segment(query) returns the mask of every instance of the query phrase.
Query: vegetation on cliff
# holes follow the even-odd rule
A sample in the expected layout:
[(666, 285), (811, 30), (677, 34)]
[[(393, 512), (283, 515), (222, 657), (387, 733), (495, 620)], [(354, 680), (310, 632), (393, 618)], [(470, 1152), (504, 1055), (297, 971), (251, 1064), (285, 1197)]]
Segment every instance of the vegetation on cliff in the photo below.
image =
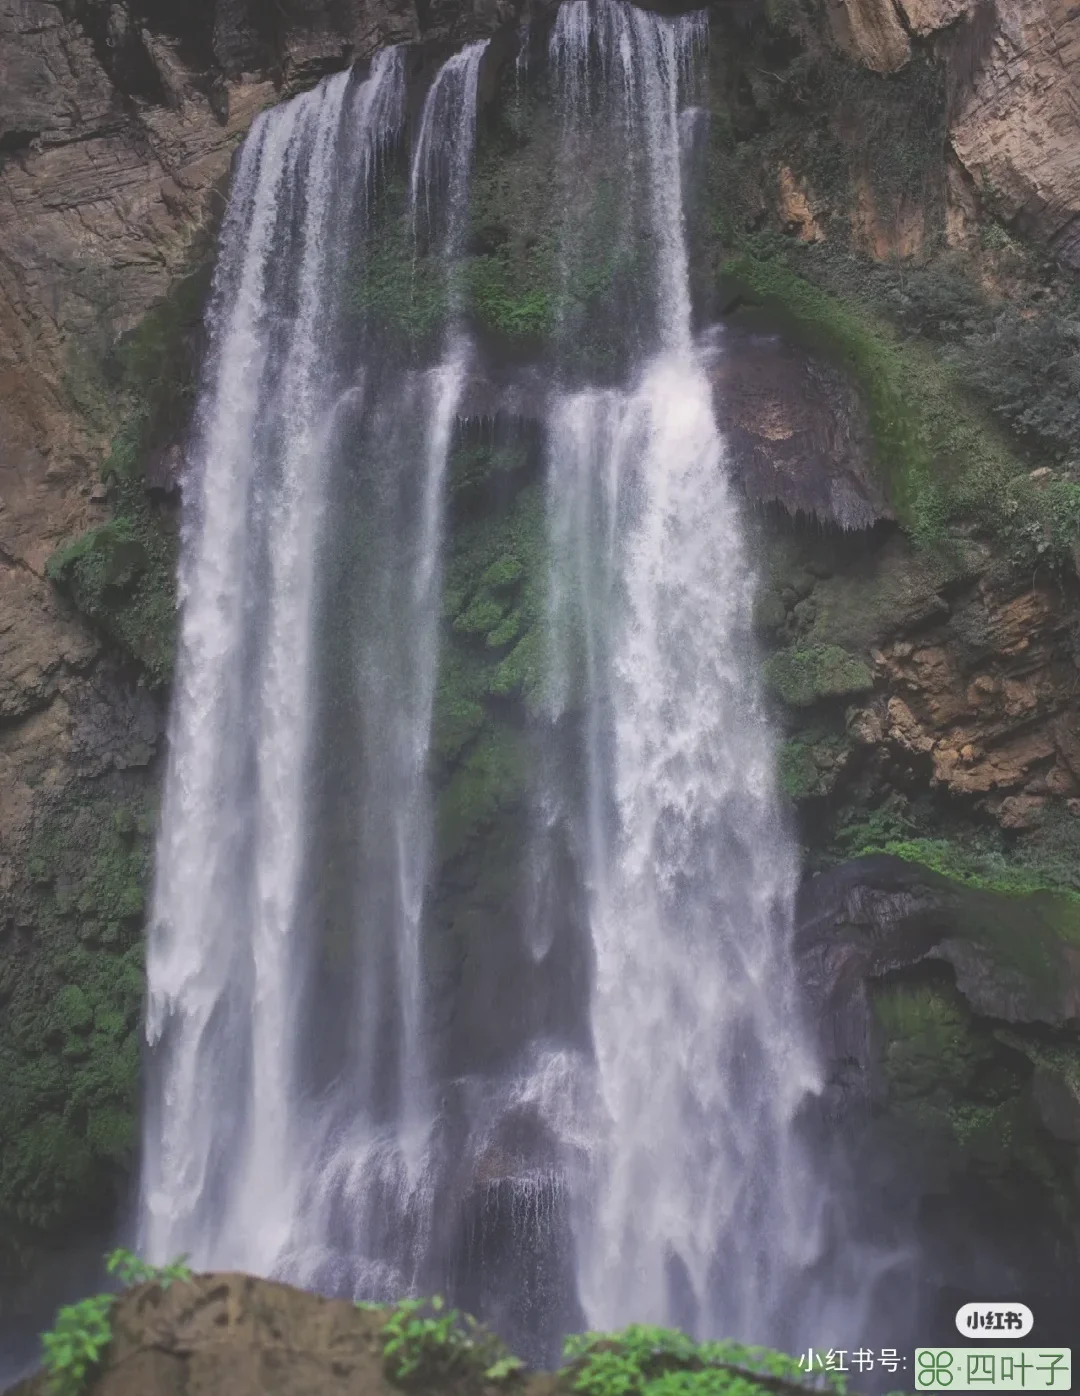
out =
[[(112, 508), (112, 518), (56, 550), (47, 563), (47, 574), (139, 670), (151, 686), (164, 686), (171, 676), (176, 632), (176, 570), (178, 546), (175, 507), (151, 494), (150, 466), (156, 464), (166, 492), (180, 487), (167, 460), (170, 452), (176, 456), (193, 407), (203, 311), (209, 286), (211, 260), (204, 250), (204, 260), (177, 282), (169, 296), (158, 302), (130, 335), (120, 341), (105, 360), (100, 395), (123, 405), (124, 416), (101, 472)], [(111, 408), (102, 401), (97, 410), (107, 416)]]
[(105, 785), (70, 794), (39, 827), (29, 849), (28, 868), (35, 904), (35, 939), (5, 959), (0, 982), (5, 1007), (0, 1027), (0, 1110), (7, 1125), (0, 1157), (0, 1216), (9, 1244), (47, 1232), (76, 1229), (108, 1210), (123, 1184), (134, 1146), (139, 1066), (138, 1026), (143, 996), (142, 926), (150, 866), (154, 808), (150, 798)]
[[(143, 922), (151, 873), (157, 795), (142, 766), (84, 777), (43, 793), (26, 848), (20, 929), (0, 971), (0, 1108), (8, 1125), (0, 1148), (0, 1261), (5, 1269), (28, 1258), (41, 1237), (74, 1234), (110, 1216), (128, 1175), (135, 1142), (140, 1053), (139, 1025), (144, 989)], [(113, 517), (57, 550), (49, 560), (46, 573), (107, 638), (135, 676), (151, 689), (162, 689), (171, 676), (175, 636), (177, 539), (174, 508), (148, 492), (147, 469), (175, 444), (190, 415), (209, 263), (189, 277), (104, 359), (94, 408), (102, 419), (126, 412), (103, 470)]]
[[(127, 1391), (124, 1368), (136, 1370), (144, 1392), (154, 1392), (168, 1362), (171, 1378), (178, 1363), (198, 1362), (202, 1382), (227, 1375), (231, 1389), (287, 1396), (302, 1389), (384, 1392), (442, 1392), (468, 1396), (514, 1391), (529, 1396), (791, 1396), (810, 1391), (846, 1392), (845, 1379), (839, 1372), (807, 1371), (797, 1360), (776, 1351), (724, 1341), (696, 1343), (681, 1332), (637, 1324), (617, 1332), (575, 1334), (564, 1341), (564, 1366), (556, 1373), (530, 1373), (495, 1335), (436, 1297), (383, 1305), (326, 1300), (270, 1282), (225, 1276), (193, 1276), (181, 1261), (161, 1268), (148, 1266), (125, 1250), (111, 1255), (107, 1268), (126, 1286), (124, 1294), (101, 1294), (60, 1310), (54, 1328), (43, 1336), (45, 1370), (17, 1391), (77, 1396), (91, 1383), (104, 1396)], [(258, 1360), (264, 1353), (274, 1353), (269, 1365)]]

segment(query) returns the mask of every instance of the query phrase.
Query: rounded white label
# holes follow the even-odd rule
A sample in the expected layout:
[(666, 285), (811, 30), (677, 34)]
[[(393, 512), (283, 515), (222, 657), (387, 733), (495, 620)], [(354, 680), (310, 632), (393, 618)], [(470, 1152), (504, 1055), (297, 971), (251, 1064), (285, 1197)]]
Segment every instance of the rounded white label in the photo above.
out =
[(1023, 1303), (971, 1302), (961, 1307), (956, 1315), (956, 1327), (963, 1336), (971, 1338), (1000, 1339), (1019, 1338), (1029, 1333), (1033, 1325), (1032, 1311)]

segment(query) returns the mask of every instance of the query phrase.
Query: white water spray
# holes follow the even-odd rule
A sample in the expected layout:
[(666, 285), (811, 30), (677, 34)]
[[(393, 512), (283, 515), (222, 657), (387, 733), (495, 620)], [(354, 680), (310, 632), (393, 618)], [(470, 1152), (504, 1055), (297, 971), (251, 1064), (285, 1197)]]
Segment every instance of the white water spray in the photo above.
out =
[[(258, 119), (242, 151), (223, 236), (211, 362), (190, 464), (197, 491), (185, 542), (181, 655), (149, 957), (148, 1037), (156, 1052), (156, 1083), (147, 1114), (140, 1244), (154, 1260), (185, 1251), (196, 1264), (332, 1279), (361, 1288), (406, 1282), (401, 1251), (418, 1249), (408, 1224), (379, 1216), (394, 1200), (415, 1214), (428, 1132), (419, 957), (430, 824), (425, 776), (436, 664), (444, 474), (467, 351), (453, 326), (443, 363), (426, 373), (405, 373), (388, 403), (369, 385), (362, 365), (353, 383), (338, 379), (341, 284), (351, 245), (362, 244), (376, 164), (404, 120), (404, 65), (399, 51), (379, 54), (366, 83), (342, 74)], [(384, 720), (377, 733), (367, 728), (368, 766), (382, 782), (366, 799), (383, 806), (384, 854), (360, 849), (379, 884), (357, 894), (380, 911), (358, 927), (359, 1025), (329, 1097), (307, 1100), (299, 1077), (309, 1031), (306, 998), (314, 936), (302, 913), (311, 753), (313, 613), (324, 494), (346, 435), (360, 429), (377, 461), (379, 432), (420, 420), (394, 469), (415, 455), (416, 507), (394, 524), (409, 580), (397, 610), (358, 658), (360, 690)], [(431, 202), (433, 180), (447, 211), (440, 249), (452, 260), (463, 228), (475, 122), (476, 76), (483, 44), (447, 63), (430, 92), (413, 165), (412, 198)], [(381, 998), (395, 1005), (396, 1103), (386, 1117)], [(349, 1263), (340, 1264), (340, 1212), (358, 1193)], [(395, 673), (401, 685), (389, 704), (376, 701)]]
[(564, 720), (581, 692), (584, 789), (580, 828), (595, 967), (591, 1014), (598, 1110), (574, 1210), (580, 1296), (590, 1327), (614, 1327), (631, 1320), (678, 1323), (706, 1332), (779, 1340), (792, 1279), (816, 1258), (820, 1237), (806, 1169), (791, 1136), (795, 1111), (818, 1084), (815, 1063), (801, 1042), (787, 944), (797, 867), (774, 787), (774, 756), (756, 687), (750, 623), (754, 585), (714, 417), (711, 383), (693, 347), (680, 181), (680, 87), (702, 33), (699, 16), (671, 21), (621, 3), (576, 1), (561, 8), (551, 42), (572, 149), (585, 138), (597, 61), (601, 91), (620, 110), (629, 142), (644, 149), (637, 199), (647, 208), (652, 250), (653, 342), (636, 365), (631, 388), (558, 394), (549, 418), (552, 673), (550, 720)]
[[(570, 916), (548, 882), (523, 927), (533, 966), (580, 931), (592, 954), (590, 1021), (573, 1041), (529, 1041), (526, 1066), (497, 1061), (483, 1080), (446, 1082), (428, 1050), (423, 954), (433, 843), (427, 766), (436, 679), (447, 465), (473, 350), (464, 331), (462, 261), (483, 43), (450, 58), (427, 92), (411, 164), (407, 215), (416, 251), (444, 269), (448, 317), (437, 365), (424, 371), (357, 346), (342, 329), (343, 277), (370, 229), (369, 196), (377, 161), (405, 124), (402, 56), (380, 54), (366, 83), (343, 74), (259, 119), (241, 153), (221, 246), (212, 352), (195, 435), (182, 583), (183, 630), (149, 958), (148, 1036), (154, 1052), (143, 1175), (141, 1247), (153, 1261), (186, 1252), (197, 1266), (235, 1266), (369, 1298), (390, 1299), (423, 1284), (455, 1221), (434, 1216), (440, 1196), (493, 1207), (493, 1231), (477, 1230), (479, 1251), (530, 1238), (559, 1252), (570, 1215), (579, 1301), (593, 1327), (652, 1320), (781, 1344), (803, 1334), (792, 1295), (822, 1251), (822, 1205), (797, 1138), (796, 1113), (820, 1084), (799, 1032), (788, 944), (796, 860), (780, 818), (749, 625), (753, 586), (705, 365), (693, 341), (678, 139), (702, 18), (665, 19), (614, 0), (562, 6), (550, 42), (565, 128), (563, 293), (571, 293), (582, 170), (598, 169), (593, 103), (617, 115), (628, 159), (614, 182), (612, 258), (635, 268), (630, 301), (604, 307), (626, 323), (597, 383), (578, 358), (549, 396), (545, 425), (548, 495), (550, 676), (540, 725), (568, 758), (536, 778), (535, 885), (543, 884), (546, 852), (568, 828), (584, 890)], [(561, 354), (594, 307), (560, 319)], [(450, 1097), (480, 1102), (439, 1116)], [(331, 871), (342, 900), (318, 893)], [(508, 1120), (526, 1142), (507, 1152)]]

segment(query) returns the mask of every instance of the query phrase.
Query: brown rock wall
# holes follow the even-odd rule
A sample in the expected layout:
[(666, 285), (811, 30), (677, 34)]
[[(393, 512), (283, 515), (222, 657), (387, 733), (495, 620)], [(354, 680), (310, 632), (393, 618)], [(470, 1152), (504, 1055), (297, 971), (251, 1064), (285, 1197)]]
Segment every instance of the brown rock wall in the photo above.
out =
[[(1080, 10), (1068, 0), (896, 0), (838, 0), (827, 7), (831, 30), (840, 49), (874, 72), (891, 73), (905, 66), (915, 50), (911, 40), (933, 39), (950, 72), (949, 147), (990, 211), (1016, 228), (1019, 233), (1047, 246), (1069, 266), (1080, 268)], [(969, 189), (953, 183), (951, 202), (959, 201), (958, 219), (970, 232)], [(868, 251), (881, 255), (869, 236)], [(914, 247), (891, 248), (906, 256)]]
[(986, 193), (990, 207), (1024, 233), (1048, 244), (1069, 266), (1080, 267), (1080, 10), (1063, 0), (996, 0), (996, 22), (992, 44), (955, 110), (950, 131), (951, 145), (964, 167)]
[(931, 783), (951, 795), (974, 798), (1006, 828), (1029, 828), (1050, 799), (1072, 799), (1079, 795), (1080, 743), (1075, 734), (1075, 703), (1078, 675), (1072, 607), (1076, 599), (1051, 583), (1033, 586), (1029, 583), (1016, 586), (980, 585), (954, 603), (947, 618), (914, 639), (894, 638), (872, 653), (882, 694), (869, 709), (852, 719), (855, 729), (881, 731), (893, 748), (910, 758), (929, 757)]

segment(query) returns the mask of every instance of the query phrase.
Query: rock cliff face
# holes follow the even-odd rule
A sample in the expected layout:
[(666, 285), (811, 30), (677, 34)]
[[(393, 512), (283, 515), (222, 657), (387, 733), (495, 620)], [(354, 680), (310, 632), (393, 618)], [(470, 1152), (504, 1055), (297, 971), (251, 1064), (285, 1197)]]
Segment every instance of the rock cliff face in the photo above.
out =
[(912, 61), (915, 43), (938, 37), (948, 60), (950, 85), (949, 152), (956, 162), (956, 199), (962, 206), (977, 189), (992, 210), (1023, 233), (1041, 241), (1072, 266), (1080, 266), (1080, 149), (1076, 140), (1078, 97), (1080, 93), (1080, 19), (1074, 7), (1056, 0), (874, 0), (841, 0), (829, 8), (834, 37), (851, 56), (876, 73), (896, 72)]
[[(790, 0), (716, 7), (707, 99), (711, 128), (694, 160), (694, 273), (702, 320), (727, 322), (714, 344), (715, 383), (729, 418), (733, 469), (758, 511), (763, 579), (760, 616), (769, 679), (788, 738), (782, 765), (814, 867), (854, 853), (897, 851), (986, 891), (1078, 890), (1074, 869), (1080, 844), (1080, 645), (1074, 553), (1079, 515), (1075, 268), (1080, 267), (1080, 12), (1056, 1)], [(434, 56), (479, 33), (500, 33), (483, 86), (493, 112), (481, 135), (471, 268), (475, 326), (495, 366), (470, 387), (473, 425), (499, 397), (497, 362), (535, 357), (542, 392), (533, 232), (549, 114), (537, 96), (522, 129), (502, 121), (499, 65), (515, 51), (518, 20), (544, 16), (513, 3), (209, 0), (0, 0), (0, 1119), (0, 1226), (22, 1246), (107, 1216), (130, 1163), (141, 980), (140, 945), (171, 657), (176, 488), (197, 368), (213, 238), (235, 146), (262, 107), (389, 42), (409, 42), (417, 89)], [(469, 1018), (469, 979), (498, 976), (499, 877), (515, 797), (512, 754), (450, 727), (438, 734), (447, 961), (458, 1017)], [(535, 445), (477, 454), (464, 423), (455, 481), (467, 515), (490, 484), (517, 548), (535, 511)], [(470, 534), (462, 527), (452, 549), (466, 607), (476, 588)], [(1080, 1013), (1071, 999), (1037, 1021), (1067, 1036)], [(859, 981), (895, 996), (887, 970), (859, 965)], [(1068, 1117), (1072, 1075), (1044, 1088)], [(483, 673), (500, 703), (521, 676)], [(965, 1009), (1000, 1026), (1015, 1019), (972, 999)], [(1074, 937), (1076, 903), (1065, 897), (1061, 934)], [(486, 690), (446, 710), (479, 712)]]
[(808, 880), (800, 900), (797, 947), (805, 990), (815, 1002), (825, 1058), (830, 1064), (832, 1107), (858, 1138), (861, 1171), (876, 1180), (875, 1203), (907, 1218), (907, 1232), (922, 1250), (922, 1274), (940, 1283), (947, 1294), (929, 1323), (945, 1342), (961, 1295), (1020, 1283), (1038, 1318), (1040, 1341), (1072, 1341), (1080, 1287), (1075, 1257), (1080, 1237), (1075, 1145), (1080, 1136), (1080, 1049), (1070, 1030), (1080, 1011), (1080, 946), (1070, 933), (1066, 900), (1048, 892), (1021, 899), (961, 884), (904, 860), (879, 856), (856, 859)]

